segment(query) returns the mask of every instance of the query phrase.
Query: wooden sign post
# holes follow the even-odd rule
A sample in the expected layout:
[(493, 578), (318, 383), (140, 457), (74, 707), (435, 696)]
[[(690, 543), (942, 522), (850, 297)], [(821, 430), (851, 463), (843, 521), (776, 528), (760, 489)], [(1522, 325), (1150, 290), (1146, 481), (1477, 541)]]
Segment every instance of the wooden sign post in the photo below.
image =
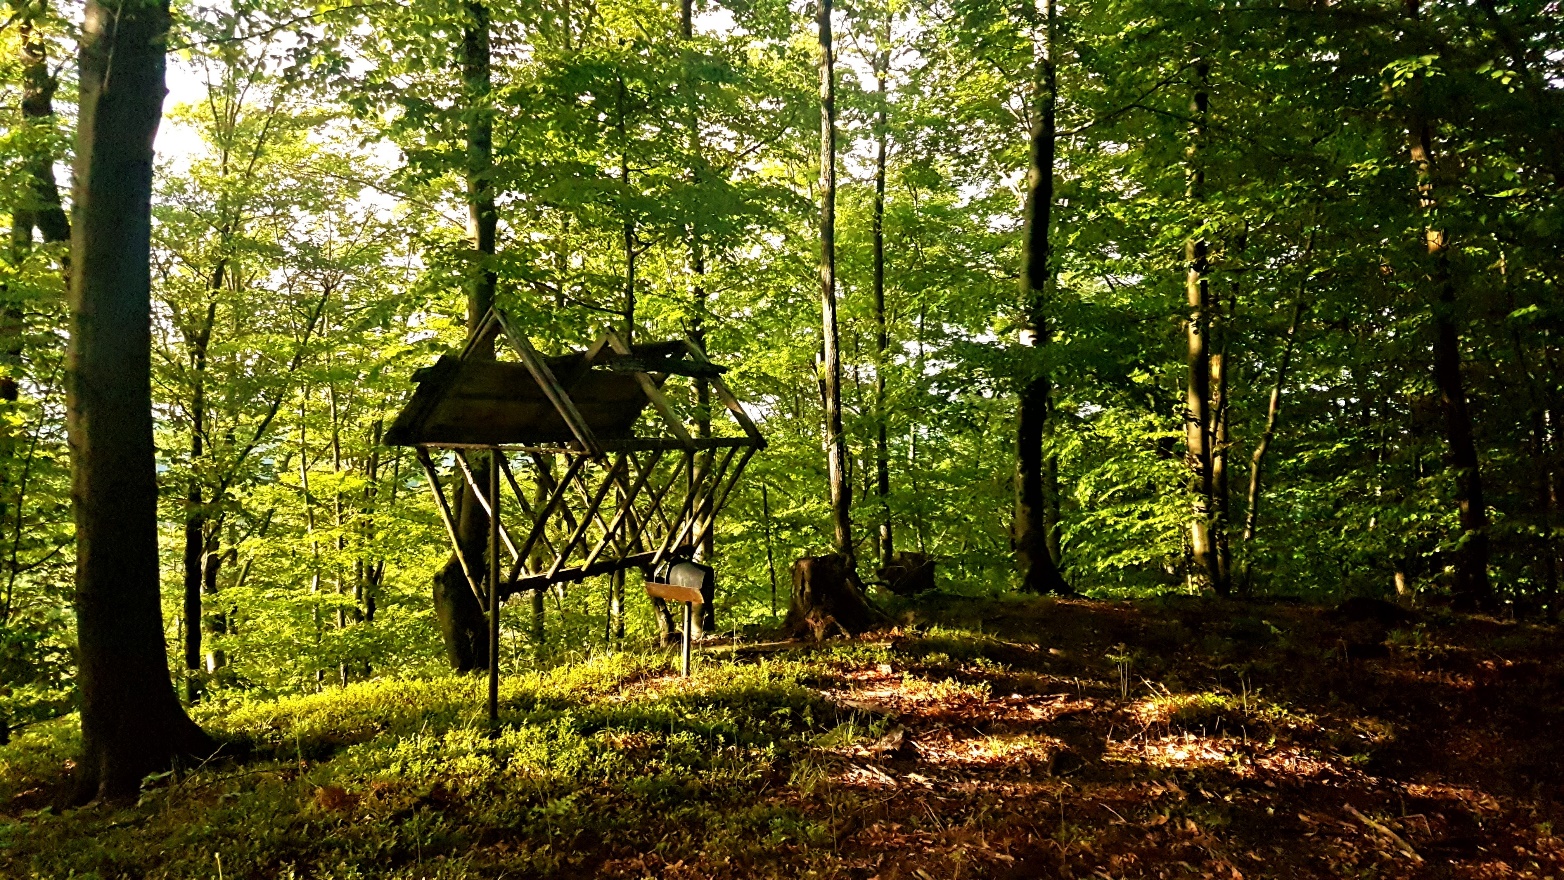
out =
[(662, 581), (648, 579), (645, 585), (647, 594), (655, 598), (683, 603), (684, 608), (683, 619), (681, 672), (684, 677), (690, 676), (692, 633), (695, 606), (705, 603), (705, 595), (712, 587), (714, 573), (711, 567), (688, 561), (677, 561), (656, 574), (662, 577)]

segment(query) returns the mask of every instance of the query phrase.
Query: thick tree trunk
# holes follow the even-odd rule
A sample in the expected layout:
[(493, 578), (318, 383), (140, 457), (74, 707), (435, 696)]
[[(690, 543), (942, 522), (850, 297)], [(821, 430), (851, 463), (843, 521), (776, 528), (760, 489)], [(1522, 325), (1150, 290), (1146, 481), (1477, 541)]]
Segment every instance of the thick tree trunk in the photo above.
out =
[[(495, 267), (497, 216), (493, 187), (493, 111), (489, 103), (492, 82), (489, 13), (483, 2), (465, 2), (468, 19), (461, 46), (461, 65), (467, 111), (465, 179), (471, 259), (467, 271), (467, 313), (469, 333), (473, 333), (494, 303), (497, 278)], [(461, 561), (453, 555), (434, 579), (434, 600), (437, 618), (450, 663), (457, 671), (474, 671), (488, 668), (486, 617), (464, 576)], [(458, 479), (461, 489), (457, 503), (458, 550), (472, 572), (488, 571), (485, 559), (489, 528), (488, 517), (465, 479)], [(487, 455), (472, 457), (474, 477), (479, 485), (485, 485), (490, 464)], [(474, 356), (493, 358), (493, 339), (480, 342)]]
[(874, 449), (874, 478), (880, 516), (877, 539), (878, 556), (881, 566), (891, 565), (895, 555), (892, 518), (890, 508), (890, 484), (886, 387), (886, 371), (888, 363), (889, 336), (885, 289), (885, 251), (884, 226), (888, 136), (888, 107), (887, 80), (890, 61), (891, 15), (887, 11), (882, 43), (875, 55), (876, 101), (875, 137), (875, 191), (872, 216), (873, 274), (873, 306), (876, 329), (875, 404), (876, 435)]
[(160, 609), (155, 456), (151, 407), (150, 210), (154, 141), (164, 95), (164, 45), (170, 19), (166, 0), (110, 6), (88, 0), (81, 40), (79, 123), (77, 128), (67, 384), (67, 421), (72, 457), (72, 494), (77, 536), (76, 596), (79, 689), (81, 696), (82, 756), (76, 769), (81, 797), (134, 797), (144, 775), (163, 769), (179, 757), (210, 754), (216, 746), (183, 712), (170, 679)]
[(836, 151), (834, 60), (831, 0), (821, 0), (818, 18), (821, 127), (820, 189), (821, 193), (820, 267), (823, 343), (823, 371), (822, 380), (825, 415), (825, 433), (831, 513), (834, 530), (834, 552), (844, 560), (848, 570), (856, 569), (855, 550), (851, 534), (851, 486), (847, 474), (847, 454), (841, 403), (842, 372), (837, 319), (835, 249)]
[(784, 623), (785, 629), (796, 637), (807, 637), (820, 641), (835, 635), (855, 636), (874, 628), (888, 624), (889, 620), (865, 599), (863, 586), (848, 560), (836, 554), (801, 558), (795, 561), (792, 570), (792, 590), (789, 610)]
[[(1416, 171), (1419, 205), (1426, 218), (1425, 236), (1430, 285), (1434, 288), (1433, 316), (1434, 322), (1433, 363), (1434, 380), (1445, 416), (1445, 435), (1456, 480), (1456, 501), (1463, 534), (1454, 556), (1453, 599), (1458, 610), (1476, 610), (1490, 606), (1494, 598), (1487, 570), (1489, 551), (1488, 520), (1474, 431), (1462, 374), (1456, 283), (1450, 265), (1449, 243), (1446, 232), (1438, 227), (1439, 191), (1446, 175), (1433, 150), (1432, 123), (1421, 105), (1425, 98), (1420, 79), (1414, 85), (1412, 111), (1408, 120), (1411, 159)], [(1410, 18), (1420, 18), (1418, 0), (1406, 0)]]
[[(1048, 312), (1054, 279), (1050, 238), (1057, 134), (1056, 127), (1057, 79), (1054, 45), (1056, 8), (1052, 0), (1044, 5), (1043, 50), (1037, 60), (1033, 90), (1028, 189), (1025, 207), (1022, 289), (1026, 323), (1022, 344), (1045, 349), (1051, 335)], [(1050, 547), (1048, 460), (1044, 447), (1050, 428), (1052, 380), (1046, 365), (1034, 362), (1031, 375), (1020, 389), (1017, 416), (1016, 495), (1012, 534), (1023, 591), (1069, 595), (1072, 591), (1061, 575)]]
[[(1196, 585), (1225, 592), (1218, 549), (1213, 450), (1216, 435), (1212, 402), (1212, 360), (1209, 338), (1211, 315), (1208, 270), (1208, 242), (1197, 235), (1186, 243), (1186, 294), (1188, 313), (1186, 332), (1187, 381), (1186, 390), (1186, 460), (1191, 472), (1193, 507), (1190, 523), (1190, 546)], [(1202, 151), (1208, 107), (1209, 64), (1199, 60), (1195, 66), (1198, 79), (1192, 107), (1194, 122), (1189, 150), (1189, 198), (1198, 205), (1203, 198), (1205, 180)]]

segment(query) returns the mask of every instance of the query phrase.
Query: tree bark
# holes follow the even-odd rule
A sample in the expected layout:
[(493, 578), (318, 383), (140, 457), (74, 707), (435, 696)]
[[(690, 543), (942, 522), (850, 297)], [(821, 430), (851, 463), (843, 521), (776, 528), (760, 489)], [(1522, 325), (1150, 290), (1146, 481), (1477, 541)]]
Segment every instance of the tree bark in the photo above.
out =
[[(1425, 100), (1420, 77), (1414, 84), (1408, 126), (1411, 160), (1416, 171), (1419, 207), (1424, 215), (1428, 276), (1435, 297), (1432, 307), (1434, 324), (1433, 373), (1445, 418), (1446, 439), (1456, 480), (1456, 500), (1462, 536), (1454, 556), (1453, 598), (1457, 609), (1469, 611), (1490, 607), (1494, 599), (1487, 569), (1489, 553), (1488, 518), (1477, 450), (1462, 370), (1456, 284), (1450, 265), (1450, 245), (1446, 232), (1439, 227), (1439, 191), (1447, 176), (1434, 153), (1432, 123), (1421, 103)], [(1409, 17), (1419, 19), (1419, 0), (1406, 0)]]
[(154, 139), (161, 116), (169, 12), (166, 0), (136, 0), (114, 7), (88, 0), (80, 49), (80, 105), (76, 147), (69, 346), (67, 352), (67, 421), (72, 457), (72, 495), (77, 541), (75, 604), (78, 640), (78, 685), (81, 696), (82, 756), (77, 767), (78, 796), (118, 799), (135, 796), (142, 778), (184, 756), (209, 755), (216, 745), (184, 714), (171, 683), (161, 618), (157, 532), (157, 491), (151, 405), (150, 209)]
[[(31, 246), (35, 229), (45, 243), (69, 242), (71, 234), (70, 222), (63, 207), (53, 168), (56, 157), (46, 149), (35, 149), (24, 157), (22, 164), (26, 189), (13, 210), (13, 241), (19, 247)], [(35, 22), (47, 13), (47, 3), (12, 2), (17, 18), (22, 90), (20, 106), (22, 119), (29, 126), (52, 127), (55, 119), (53, 99), (58, 87), (57, 77), (50, 70), (46, 43), (36, 32)]]
[[(1026, 323), (1021, 344), (1045, 349), (1051, 334), (1048, 311), (1054, 280), (1050, 234), (1053, 202), (1056, 142), (1057, 71), (1055, 57), (1056, 6), (1053, 0), (1045, 0), (1041, 27), (1043, 36), (1033, 86), (1028, 189), (1025, 208), (1022, 289)], [(1051, 423), (1052, 381), (1047, 365), (1034, 362), (1019, 395), (1017, 420), (1016, 495), (1012, 534), (1023, 589), (1027, 592), (1065, 594), (1073, 592), (1062, 577), (1049, 546), (1050, 535), (1046, 443)]]
[(192, 389), (188, 415), (190, 420), (190, 475), (186, 498), (183, 558), (183, 584), (184, 648), (186, 700), (192, 704), (200, 700), (202, 689), (200, 672), (203, 634), (203, 569), (207, 553), (207, 535), (208, 521), (203, 483), (199, 471), (204, 454), (206, 415), (205, 383), (209, 346), (216, 314), (215, 296), (223, 283), (227, 263), (220, 257), (208, 288), (210, 300), (202, 323), (187, 339), (187, 353), (192, 380)]
[(884, 226), (888, 136), (888, 109), (887, 80), (889, 67), (892, 17), (887, 10), (882, 35), (874, 60), (876, 86), (875, 151), (875, 190), (872, 215), (873, 307), (876, 330), (875, 407), (876, 435), (874, 449), (874, 478), (880, 516), (877, 539), (878, 556), (881, 566), (890, 565), (895, 555), (892, 518), (890, 508), (890, 484), (886, 387), (886, 370), (888, 362), (889, 336), (885, 289), (885, 251)]
[(796, 637), (807, 637), (820, 641), (838, 634), (851, 637), (888, 623), (888, 619), (865, 599), (862, 583), (848, 561), (836, 554), (815, 557), (806, 557), (796, 560), (792, 568), (792, 590), (789, 610), (784, 622), (785, 630)]
[[(682, 73), (685, 104), (689, 174), (691, 183), (698, 188), (703, 182), (704, 156), (698, 116), (699, 107), (688, 55), (693, 49), (693, 0), (680, 0), (680, 31), (686, 55)], [(691, 275), (691, 312), (686, 332), (697, 347), (705, 353), (707, 343), (706, 320), (708, 308), (705, 280), (706, 269), (705, 244), (698, 211), (689, 221), (689, 271)], [(696, 402), (695, 425), (697, 439), (708, 439), (712, 434), (710, 385), (703, 377), (695, 380)], [(696, 548), (696, 559), (709, 563), (714, 556), (716, 529), (711, 529), (702, 538), (700, 546)], [(715, 607), (708, 603), (702, 606), (703, 626), (707, 631), (715, 631)], [(714, 463), (712, 451), (702, 454), (708, 472)], [(709, 502), (703, 502), (699, 515), (704, 518), (710, 514)]]
[[(467, 315), (469, 334), (474, 334), (495, 300), (497, 277), (495, 269), (497, 214), (493, 189), (493, 111), (489, 104), (492, 82), (489, 12), (484, 3), (467, 1), (464, 6), (469, 18), (462, 38), (461, 57), (464, 96), (467, 106), (465, 175), (470, 261), (467, 267)], [(475, 671), (488, 668), (486, 616), (466, 580), (460, 561), (454, 553), (434, 579), (434, 603), (448, 659), (456, 671)], [(487, 571), (488, 517), (465, 479), (455, 479), (461, 487), (456, 504), (458, 550), (471, 572)], [(486, 454), (471, 457), (476, 483), (486, 485), (490, 463)], [(482, 340), (473, 352), (476, 358), (494, 358), (493, 339)]]
[[(1276, 376), (1270, 394), (1264, 427), (1252, 455), (1246, 500), (1245, 519), (1242, 534), (1243, 556), (1243, 571), (1240, 580), (1242, 592), (1249, 594), (1252, 584), (1252, 543), (1256, 535), (1261, 504), (1264, 463), (1278, 423), (1283, 391), (1290, 367), (1299, 326), (1307, 307), (1304, 295), (1308, 276), (1305, 268), (1304, 280), (1300, 280), (1298, 294), (1286, 333), (1284, 346), (1278, 363)], [(1311, 232), (1305, 259), (1312, 253), (1313, 236)]]
[[(1213, 448), (1215, 437), (1211, 389), (1212, 359), (1209, 343), (1211, 316), (1208, 270), (1208, 242), (1197, 234), (1186, 243), (1186, 296), (1187, 300), (1186, 341), (1187, 378), (1185, 407), (1186, 461), (1191, 471), (1193, 500), (1189, 537), (1196, 585), (1225, 593), (1217, 547)], [(1205, 181), (1202, 152), (1208, 108), (1209, 64), (1201, 59), (1195, 66), (1197, 81), (1192, 107), (1194, 122), (1189, 150), (1189, 173), (1188, 196), (1197, 205), (1203, 201)]]
[(818, 13), (821, 134), (820, 185), (821, 194), (820, 265), (823, 347), (823, 389), (825, 416), (825, 433), (831, 514), (834, 528), (834, 549), (850, 570), (856, 569), (855, 550), (851, 534), (851, 488), (847, 473), (847, 454), (841, 403), (842, 368), (838, 333), (835, 266), (836, 134), (835, 125), (835, 89), (832, 20), (832, 0), (821, 0)]

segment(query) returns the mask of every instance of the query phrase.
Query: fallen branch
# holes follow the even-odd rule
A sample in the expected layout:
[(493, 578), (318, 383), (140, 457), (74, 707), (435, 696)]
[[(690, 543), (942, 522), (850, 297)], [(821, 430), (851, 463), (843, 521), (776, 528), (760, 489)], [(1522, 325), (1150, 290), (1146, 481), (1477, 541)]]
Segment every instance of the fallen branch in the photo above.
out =
[(1386, 826), (1366, 816), (1360, 812), (1349, 803), (1344, 805), (1345, 810), (1371, 829), (1395, 844), (1400, 851), (1417, 863), (1421, 864), (1424, 860), (1416, 852), (1406, 840)]

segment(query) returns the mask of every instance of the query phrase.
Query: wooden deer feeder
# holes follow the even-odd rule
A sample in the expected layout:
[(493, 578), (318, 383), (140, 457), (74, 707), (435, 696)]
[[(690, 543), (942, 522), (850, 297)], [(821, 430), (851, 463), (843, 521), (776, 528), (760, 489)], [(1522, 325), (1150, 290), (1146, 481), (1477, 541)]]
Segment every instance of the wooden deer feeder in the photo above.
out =
[[(508, 596), (632, 568), (650, 569), (688, 556), (708, 535), (748, 461), (766, 442), (720, 376), (726, 370), (711, 363), (697, 346), (685, 340), (628, 345), (610, 331), (586, 349), (548, 358), (540, 354), (507, 314), (495, 308), (487, 314), (463, 351), (414, 374), (418, 387), (385, 435), (387, 444), (415, 447), (466, 579), (488, 618), (489, 717), (497, 718), (499, 610)], [(455, 507), (463, 482), (489, 518), (487, 572), (473, 571), (459, 549)], [(693, 436), (685, 424), (695, 421), (702, 386), (719, 401), (731, 420), (713, 419), (712, 436)], [(474, 356), (481, 346), (499, 337), (515, 360)], [(450, 494), (437, 466), (436, 456), (453, 458)], [(486, 469), (474, 454), (493, 462)]]

